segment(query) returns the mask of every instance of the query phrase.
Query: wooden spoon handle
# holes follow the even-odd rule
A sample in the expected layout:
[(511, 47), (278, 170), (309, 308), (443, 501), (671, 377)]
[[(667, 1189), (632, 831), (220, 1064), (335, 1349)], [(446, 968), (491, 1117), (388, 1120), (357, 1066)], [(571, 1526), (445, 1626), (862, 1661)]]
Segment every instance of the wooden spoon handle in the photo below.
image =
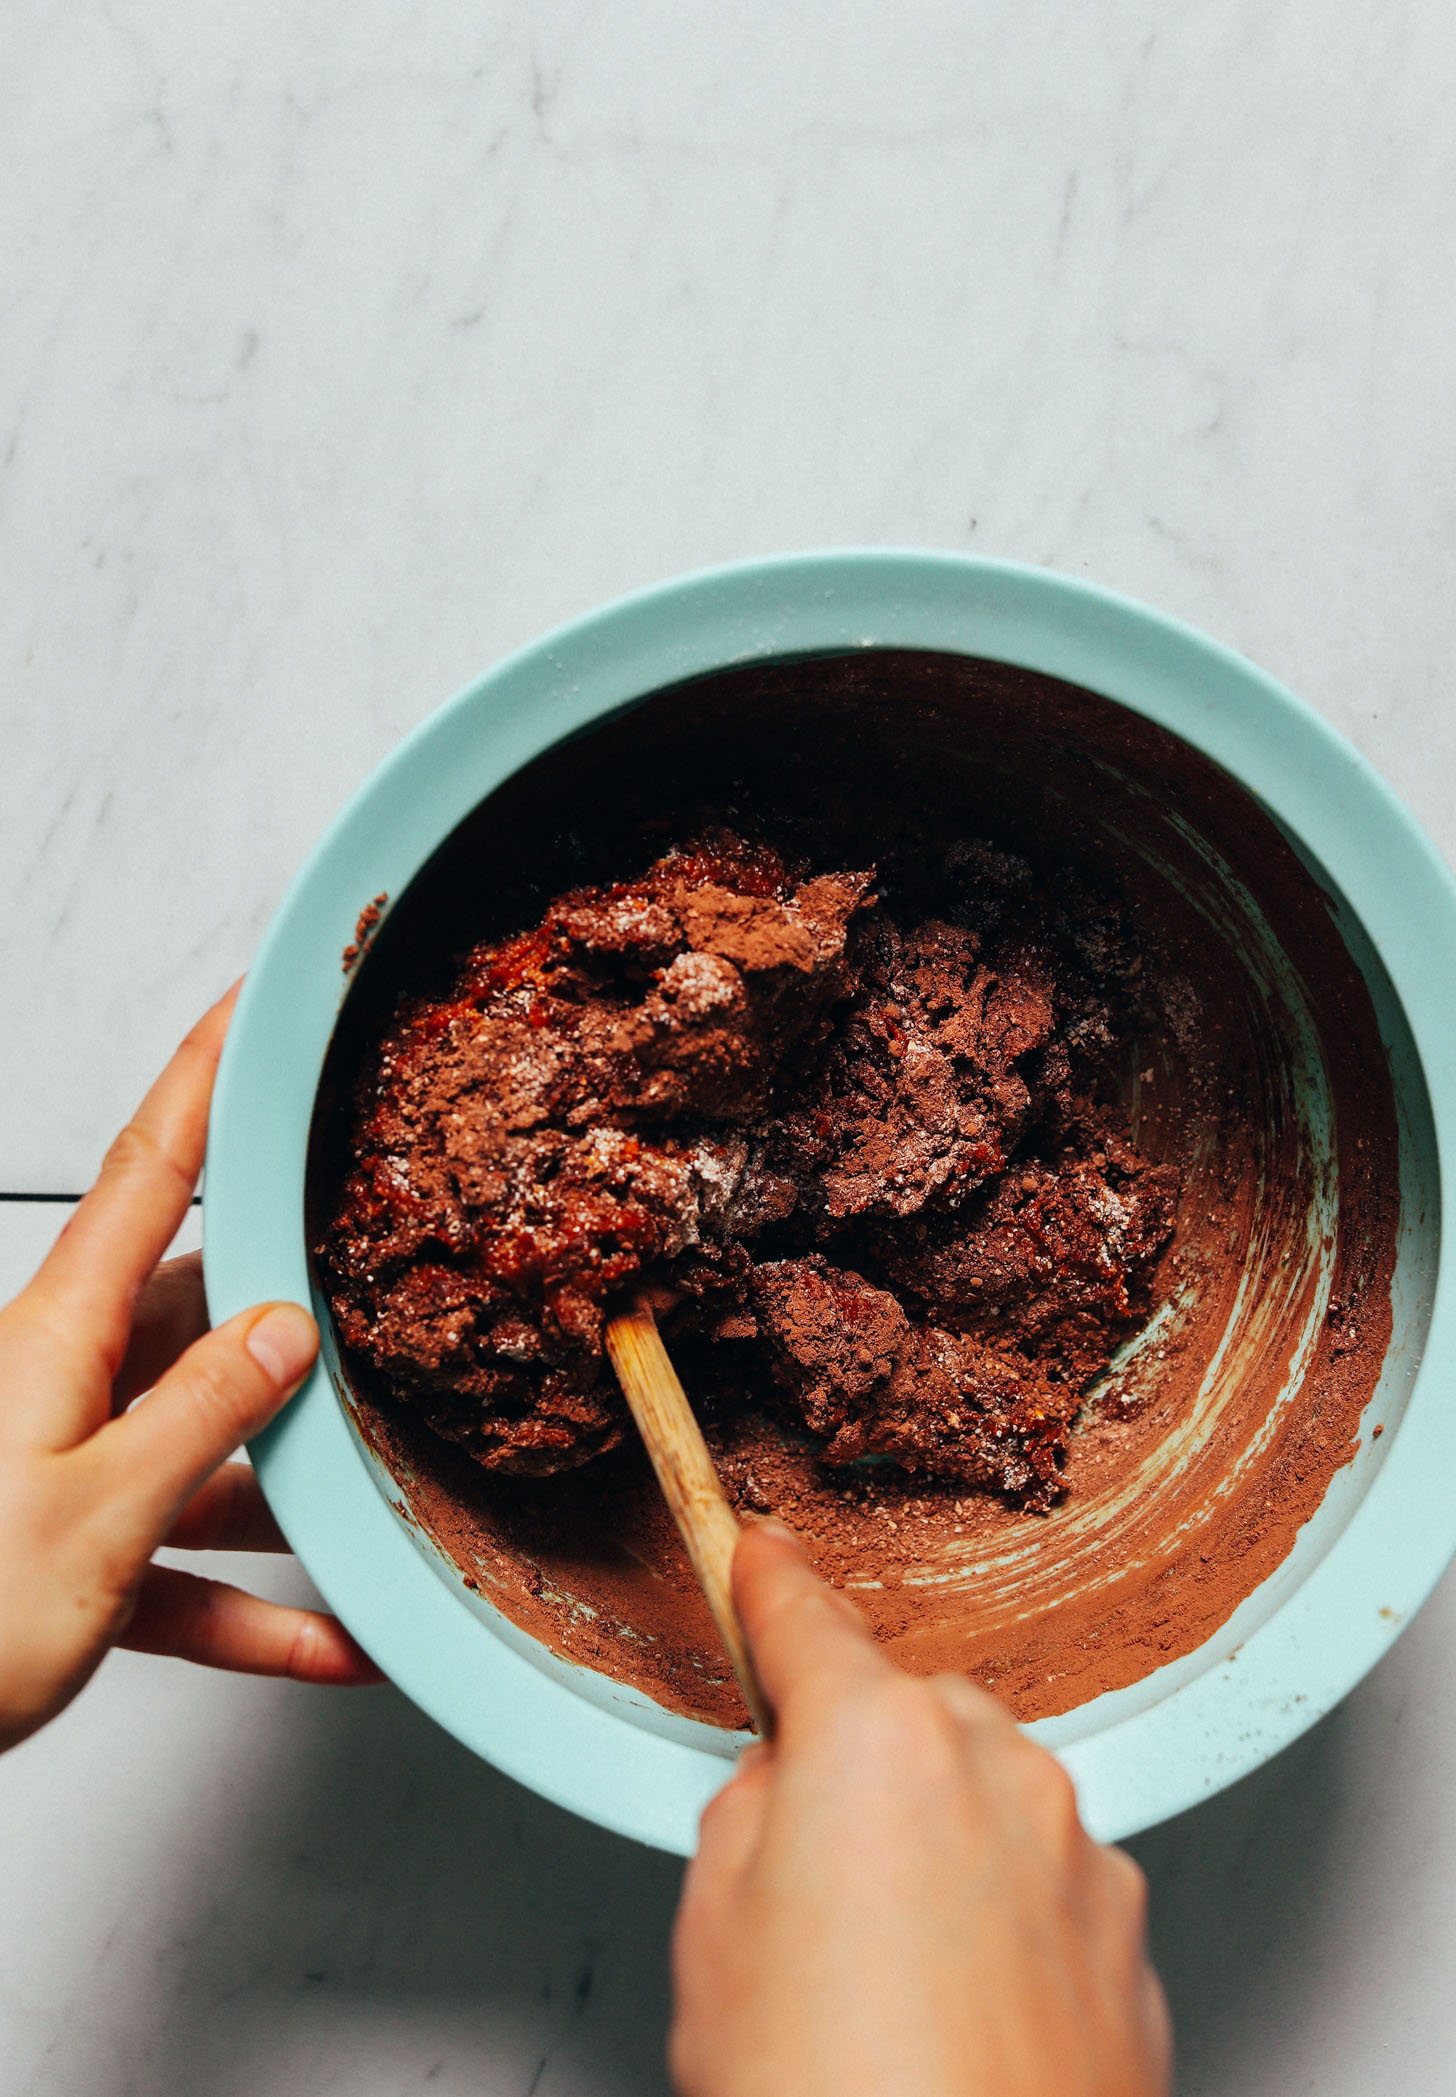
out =
[(665, 1499), (675, 1521), (759, 1734), (766, 1740), (771, 1734), (770, 1713), (750, 1658), (732, 1596), (731, 1569), (739, 1528), (723, 1491), (698, 1424), (664, 1346), (651, 1307), (641, 1298), (609, 1321), (606, 1333), (607, 1351), (648, 1452)]

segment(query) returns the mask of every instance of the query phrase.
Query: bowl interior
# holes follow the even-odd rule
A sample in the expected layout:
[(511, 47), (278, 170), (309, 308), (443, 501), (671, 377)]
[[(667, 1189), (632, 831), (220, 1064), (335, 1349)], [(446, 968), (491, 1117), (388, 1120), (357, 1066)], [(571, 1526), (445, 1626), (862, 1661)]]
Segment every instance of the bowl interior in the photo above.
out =
[[(1131, 1044), (1123, 1088), (1130, 1131), (1148, 1155), (1177, 1157), (1182, 1175), (1178, 1256), (1163, 1272), (1155, 1311), (1090, 1398), (1061, 1506), (1044, 1518), (988, 1502), (929, 1546), (886, 1547), (848, 1582), (906, 1665), (977, 1673), (1059, 1745), (1089, 1737), (1214, 1669), (1301, 1585), (1351, 1520), (1393, 1444), (1427, 1339), (1439, 1241), (1439, 1185), (1428, 1087), (1397, 993), (1355, 914), (1321, 865), (1234, 780), (1179, 739), (1104, 697), (1001, 664), (927, 651), (861, 650), (754, 665), (659, 691), (545, 751), (467, 816), (391, 906), (346, 1000), (325, 1069), (314, 1126), (314, 1191), (324, 1184), (353, 1075), (402, 991), (444, 989), (453, 957), (479, 938), (524, 927), (560, 889), (641, 863), (645, 840), (683, 834), (708, 815), (767, 815), (801, 824), (831, 864), (865, 864), (886, 829), (989, 839), (1036, 862), (1093, 868), (1164, 954), (1167, 1024)], [(671, 1552), (634, 1544), (641, 1579), (622, 1584), (620, 1524), (640, 1502), (640, 1476), (600, 1506), (578, 1480), (555, 1518), (536, 1495), (525, 1520), (503, 1489), (401, 1422), (342, 1353), (317, 1290), (328, 1371), (371, 1474), (408, 1542), (463, 1612), (545, 1675), (635, 1728), (723, 1757), (734, 1736), (702, 1715), (723, 1688), (723, 1666), (704, 1616), (687, 1637), (665, 1598), (688, 1576)]]

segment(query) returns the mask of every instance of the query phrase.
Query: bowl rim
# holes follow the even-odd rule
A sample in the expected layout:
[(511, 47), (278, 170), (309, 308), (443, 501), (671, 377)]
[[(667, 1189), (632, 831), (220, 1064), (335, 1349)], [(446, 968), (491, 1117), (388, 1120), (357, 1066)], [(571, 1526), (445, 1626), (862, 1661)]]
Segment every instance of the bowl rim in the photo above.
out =
[[(338, 960), (363, 900), (400, 893), (442, 839), (489, 791), (550, 745), (652, 692), (704, 674), (802, 654), (908, 647), (1004, 662), (1083, 686), (1170, 730), (1230, 772), (1327, 868), (1385, 965), (1426, 1077), (1442, 1188), (1456, 1143), (1456, 970), (1443, 972), (1430, 956), (1456, 951), (1456, 882), (1414, 819), (1361, 753), (1304, 702), (1240, 655), (1168, 615), (1083, 580), (1013, 562), (915, 549), (865, 548), (781, 555), (693, 572), (611, 601), (509, 654), (420, 723), (364, 781), (327, 828), (274, 914), (243, 987), (217, 1075), (204, 1185), (206, 1289), (214, 1322), (264, 1298), (311, 1299), (303, 1226), (304, 1156), (318, 1074), (346, 984)], [(599, 1824), (671, 1852), (692, 1853), (700, 1810), (732, 1772), (726, 1756), (651, 1733), (578, 1693), (484, 1630), (433, 1571), (384, 1502), (322, 1364), (251, 1451), (266, 1495), (291, 1545), (325, 1599), (388, 1675), (449, 1731), (524, 1785)], [(1456, 1509), (1445, 1483), (1456, 1457), (1456, 1413), (1437, 1386), (1456, 1290), (1441, 1233), (1424, 1355), (1402, 1418), (1360, 1503), (1318, 1563), (1238, 1647), (1146, 1708), (1055, 1749), (1074, 1779), (1089, 1828), (1117, 1840), (1211, 1796), (1296, 1739), (1353, 1687), (1390, 1647), (1456, 1552)]]

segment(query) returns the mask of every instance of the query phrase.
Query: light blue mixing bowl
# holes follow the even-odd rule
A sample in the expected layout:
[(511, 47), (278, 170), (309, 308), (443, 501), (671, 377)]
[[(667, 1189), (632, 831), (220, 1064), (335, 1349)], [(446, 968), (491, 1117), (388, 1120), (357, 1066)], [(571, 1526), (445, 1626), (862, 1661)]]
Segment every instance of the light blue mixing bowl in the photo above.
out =
[[(1202, 1649), (1032, 1730), (1066, 1762), (1094, 1833), (1116, 1840), (1209, 1796), (1286, 1746), (1344, 1695), (1387, 1649), (1456, 1551), (1456, 1406), (1448, 1392), (1455, 1285), (1441, 1242), (1440, 1188), (1456, 1139), (1456, 886), (1411, 817), (1353, 748), (1278, 684), (1217, 644), (1139, 605), (1051, 573), (965, 557), (873, 550), (788, 557), (694, 575), (626, 599), (565, 627), (504, 661), (426, 721), (362, 786), (306, 863), (269, 929), (238, 1004), (217, 1084), (206, 1172), (204, 1264), (215, 1321), (263, 1298), (311, 1299), (303, 1217), (306, 1153), (316, 1088), (344, 989), (338, 962), (362, 902), (381, 891), (397, 898), (448, 833), (493, 789), (551, 744), (647, 694), (712, 671), (790, 656), (880, 647), (939, 651), (1018, 665), (1094, 691), (1182, 737), (1244, 783), (1320, 875), (1374, 1000), (1394, 1079), (1400, 1122), (1402, 1208), (1390, 1350), (1367, 1418), (1387, 1425), (1338, 1475), (1287, 1559)], [(337, 1393), (338, 1364), (321, 1305), (325, 1359), (253, 1453), (267, 1496), (289, 1540), (329, 1604), (404, 1691), (469, 1746), (536, 1791), (603, 1825), (679, 1853), (692, 1851), (700, 1809), (731, 1772), (735, 1738), (665, 1712), (635, 1691), (555, 1657), (486, 1604), (398, 1511), (399, 1490), (366, 1449)]]

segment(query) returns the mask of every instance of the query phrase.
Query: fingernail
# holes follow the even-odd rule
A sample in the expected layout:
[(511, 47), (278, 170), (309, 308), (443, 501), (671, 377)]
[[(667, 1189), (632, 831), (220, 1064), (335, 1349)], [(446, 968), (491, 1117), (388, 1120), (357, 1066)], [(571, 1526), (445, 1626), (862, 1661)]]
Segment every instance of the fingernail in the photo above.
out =
[(790, 1545), (797, 1550), (803, 1551), (799, 1537), (786, 1524), (777, 1518), (771, 1516), (758, 1519), (753, 1525), (758, 1531)]
[(317, 1349), (317, 1329), (311, 1316), (297, 1304), (281, 1303), (268, 1310), (248, 1332), (245, 1343), (248, 1351), (273, 1383), (281, 1389), (298, 1382), (311, 1364)]

